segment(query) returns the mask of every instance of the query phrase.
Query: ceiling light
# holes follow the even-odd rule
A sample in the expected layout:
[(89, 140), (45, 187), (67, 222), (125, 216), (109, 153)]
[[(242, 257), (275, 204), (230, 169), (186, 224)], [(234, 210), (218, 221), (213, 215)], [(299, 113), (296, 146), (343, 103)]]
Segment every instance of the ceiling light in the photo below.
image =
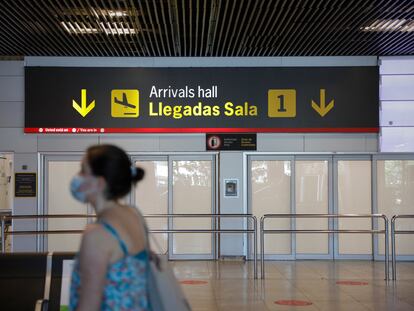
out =
[(85, 26), (83, 23), (80, 24), (76, 22), (61, 22), (61, 24), (66, 31), (72, 34), (91, 34), (100, 32), (98, 29)]
[(125, 10), (108, 10), (107, 12), (110, 17), (122, 17), (127, 16), (129, 15), (127, 11)]
[(397, 31), (402, 32), (413, 32), (414, 30), (414, 21), (405, 19), (385, 19), (381, 20), (377, 20), (370, 24), (369, 26), (361, 27), (360, 30), (368, 32), (393, 32)]
[(67, 32), (71, 34), (91, 34), (104, 33), (107, 35), (125, 35), (136, 34), (137, 32), (135, 29), (124, 23), (108, 22), (105, 23), (101, 22), (99, 23), (99, 27), (95, 28), (95, 27), (88, 26), (83, 23), (73, 22), (61, 22), (61, 24), (65, 30)]

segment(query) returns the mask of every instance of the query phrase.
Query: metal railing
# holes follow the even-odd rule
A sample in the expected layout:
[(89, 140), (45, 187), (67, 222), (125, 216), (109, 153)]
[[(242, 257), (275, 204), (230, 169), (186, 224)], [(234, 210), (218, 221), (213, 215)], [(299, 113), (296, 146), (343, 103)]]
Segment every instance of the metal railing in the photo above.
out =
[[(148, 231), (151, 233), (216, 233), (214, 234), (223, 233), (240, 233), (253, 234), (254, 277), (256, 279), (258, 278), (257, 263), (257, 218), (250, 214), (150, 214), (148, 215), (144, 215), (144, 218), (209, 218), (213, 219), (228, 218), (243, 218), (252, 220), (253, 225), (253, 229), (241, 229), (152, 229)], [(28, 235), (51, 234), (66, 234), (83, 233), (83, 230), (36, 230), (14, 231), (5, 232), (5, 220), (30, 219), (40, 219), (85, 218), (95, 218), (96, 216), (92, 215), (66, 214), (64, 215), (25, 215), (1, 216), (1, 228), (2, 250), (3, 254), (5, 251), (5, 239), (6, 235)]]
[(257, 264), (257, 219), (255, 215), (249, 214), (148, 214), (143, 217), (147, 218), (204, 218), (244, 218), (252, 220), (253, 225), (253, 229), (174, 229), (148, 230), (152, 233), (248, 233), (253, 234), (253, 244), (254, 278), (257, 279), (258, 277)]
[(391, 219), (391, 243), (392, 263), (392, 280), (396, 280), (396, 242), (395, 235), (398, 234), (414, 234), (414, 230), (395, 230), (395, 223), (397, 219), (406, 218), (414, 219), (414, 215), (394, 215)]
[[(265, 234), (297, 233), (335, 233), (333, 234), (342, 233), (359, 233), (380, 234), (384, 234), (385, 238), (385, 280), (389, 280), (389, 262), (388, 219), (385, 215), (381, 214), (312, 214), (266, 214), (260, 218), (260, 230), (261, 264), (261, 278), (265, 279), (264, 246), (264, 240)], [(333, 229), (324, 230), (302, 229), (265, 229), (265, 220), (274, 218), (347, 218), (368, 218), (372, 219), (376, 218), (380, 218), (384, 219), (384, 230), (355, 230)]]
[(83, 230), (30, 230), (6, 231), (6, 221), (16, 220), (45, 219), (60, 219), (83, 218), (96, 218), (96, 215), (72, 214), (63, 214), (59, 215), (0, 215), (0, 223), (1, 245), (1, 249), (2, 253), (5, 253), (5, 241), (7, 235), (28, 235), (51, 234), (62, 234), (83, 233)]

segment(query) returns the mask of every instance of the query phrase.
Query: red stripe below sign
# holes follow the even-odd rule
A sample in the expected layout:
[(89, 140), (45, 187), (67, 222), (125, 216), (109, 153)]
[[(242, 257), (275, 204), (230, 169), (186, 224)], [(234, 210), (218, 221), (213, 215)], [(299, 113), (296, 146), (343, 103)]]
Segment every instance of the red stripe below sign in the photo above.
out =
[(371, 127), (367, 128), (25, 128), (24, 133), (57, 134), (89, 134), (112, 133), (379, 133), (379, 127)]

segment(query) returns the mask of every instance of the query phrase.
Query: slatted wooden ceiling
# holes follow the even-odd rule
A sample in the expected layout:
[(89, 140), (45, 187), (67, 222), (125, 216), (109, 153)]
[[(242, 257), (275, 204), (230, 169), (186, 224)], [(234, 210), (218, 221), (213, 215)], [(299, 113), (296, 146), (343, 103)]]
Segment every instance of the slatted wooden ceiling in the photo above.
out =
[(414, 1), (386, 0), (329, 0), (323, 1), (305, 0), (82, 0), (0, 0), (0, 56), (278, 56), (407, 55), (414, 55)]

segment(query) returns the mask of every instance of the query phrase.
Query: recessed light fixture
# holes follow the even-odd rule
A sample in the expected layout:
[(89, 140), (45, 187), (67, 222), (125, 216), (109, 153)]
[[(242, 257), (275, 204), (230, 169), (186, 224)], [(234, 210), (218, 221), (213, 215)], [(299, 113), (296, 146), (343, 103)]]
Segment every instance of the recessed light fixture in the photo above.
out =
[(104, 33), (108, 35), (125, 35), (136, 34), (137, 32), (135, 29), (124, 23), (110, 22), (102, 23), (104, 22), (99, 22), (99, 27), (93, 27), (83, 24), (85, 23), (71, 22), (60, 22), (65, 31), (71, 34), (91, 34)]
[(125, 10), (110, 10), (106, 11), (109, 16), (112, 17), (124, 17), (129, 15), (127, 11)]
[(368, 26), (360, 27), (360, 30), (368, 32), (413, 32), (414, 30), (414, 22), (413, 20), (403, 19), (384, 19), (380, 20), (377, 20), (372, 23)]

